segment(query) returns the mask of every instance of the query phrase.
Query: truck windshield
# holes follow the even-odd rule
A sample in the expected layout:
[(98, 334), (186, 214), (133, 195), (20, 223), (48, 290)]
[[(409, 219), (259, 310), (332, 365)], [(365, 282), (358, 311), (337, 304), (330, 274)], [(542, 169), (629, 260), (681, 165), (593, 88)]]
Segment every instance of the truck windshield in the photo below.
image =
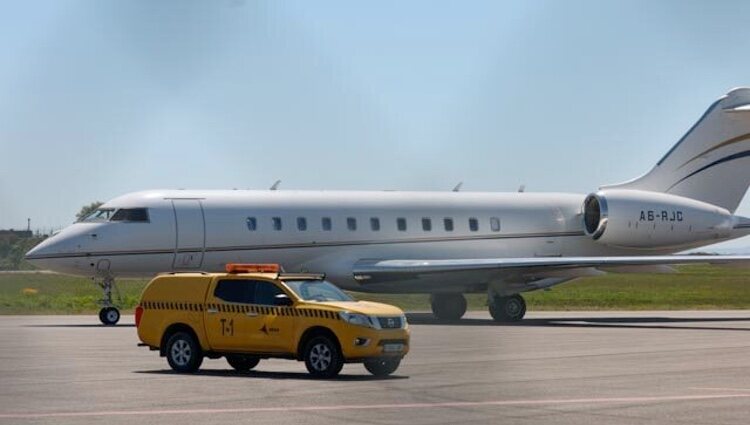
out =
[(318, 301), (322, 302), (329, 301), (342, 301), (347, 302), (355, 300), (330, 282), (322, 280), (307, 280), (303, 281), (283, 281), (291, 289), (301, 298), (306, 301)]

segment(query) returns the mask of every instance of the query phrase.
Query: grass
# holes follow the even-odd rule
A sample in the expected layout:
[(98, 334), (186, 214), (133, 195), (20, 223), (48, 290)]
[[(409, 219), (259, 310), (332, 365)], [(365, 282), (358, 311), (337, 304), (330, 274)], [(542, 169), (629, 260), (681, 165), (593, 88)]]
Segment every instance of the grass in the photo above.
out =
[[(612, 274), (582, 279), (556, 287), (549, 291), (536, 291), (525, 294), (529, 310), (604, 310), (741, 309), (750, 308), (750, 270), (702, 266), (683, 266), (678, 274)], [(12, 274), (0, 274), (0, 314), (86, 314), (98, 311), (97, 301), (101, 296), (101, 292), (90, 279), (39, 273)], [(429, 296), (421, 294), (373, 294), (353, 293), (356, 298), (384, 302), (397, 305), (406, 310), (429, 310)], [(123, 310), (128, 311), (134, 307), (147, 280), (121, 279), (118, 284)], [(470, 310), (485, 310), (486, 294), (472, 294), (467, 296)]]

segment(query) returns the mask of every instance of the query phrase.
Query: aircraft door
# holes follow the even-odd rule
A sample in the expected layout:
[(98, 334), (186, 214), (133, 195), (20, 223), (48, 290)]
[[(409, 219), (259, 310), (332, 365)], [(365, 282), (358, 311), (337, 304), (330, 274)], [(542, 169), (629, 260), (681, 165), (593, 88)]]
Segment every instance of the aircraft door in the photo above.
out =
[(173, 262), (173, 269), (178, 270), (195, 269), (199, 269), (202, 264), (205, 248), (205, 219), (202, 204), (200, 200), (192, 199), (174, 199), (172, 202), (175, 218), (176, 230), (176, 241), (175, 254)]

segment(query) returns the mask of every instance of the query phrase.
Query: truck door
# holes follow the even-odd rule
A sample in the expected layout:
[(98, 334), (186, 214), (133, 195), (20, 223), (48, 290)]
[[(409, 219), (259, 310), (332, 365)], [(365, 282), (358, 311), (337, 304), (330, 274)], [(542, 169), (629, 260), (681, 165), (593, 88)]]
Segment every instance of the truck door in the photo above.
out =
[(262, 345), (262, 351), (277, 353), (281, 353), (294, 352), (294, 328), (295, 322), (293, 314), (292, 316), (293, 307), (282, 307), (276, 305), (276, 296), (283, 294), (287, 295), (278, 285), (273, 282), (267, 281), (258, 281), (255, 288), (255, 302), (262, 315), (263, 325), (258, 343)]
[(260, 330), (263, 326), (263, 318), (253, 305), (256, 281), (245, 279), (217, 279), (207, 296), (205, 318), (206, 333), (212, 350), (234, 352), (248, 352), (259, 351), (259, 339), (262, 334)]
[(196, 199), (173, 199), (172, 204), (175, 218), (176, 236), (176, 241), (175, 254), (173, 262), (173, 269), (178, 270), (182, 270), (199, 269), (202, 264), (205, 247), (205, 219), (201, 201)]

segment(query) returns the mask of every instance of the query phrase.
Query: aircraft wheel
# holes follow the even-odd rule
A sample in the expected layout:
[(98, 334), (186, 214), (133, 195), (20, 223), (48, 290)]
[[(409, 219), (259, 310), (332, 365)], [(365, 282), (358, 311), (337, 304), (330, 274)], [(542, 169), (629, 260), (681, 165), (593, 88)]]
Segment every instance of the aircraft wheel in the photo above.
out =
[(399, 358), (377, 358), (364, 361), (364, 366), (372, 375), (382, 377), (387, 376), (395, 372), (399, 366), (401, 359)]
[(247, 372), (249, 371), (259, 364), (260, 358), (255, 356), (245, 355), (227, 355), (226, 359), (229, 365), (236, 370), (240, 372)]
[(115, 325), (120, 319), (120, 313), (118, 309), (113, 307), (105, 307), (100, 310), (99, 314), (99, 318), (102, 324), (109, 326)]
[(439, 319), (452, 321), (460, 319), (465, 313), (467, 308), (467, 303), (463, 294), (433, 294), (431, 297), (431, 308), (434, 316)]
[(489, 306), (489, 311), (494, 320), (498, 322), (516, 322), (521, 320), (525, 315), (526, 309), (526, 305), (525, 301), (521, 295), (517, 294), (507, 297), (495, 297), (493, 301)]

